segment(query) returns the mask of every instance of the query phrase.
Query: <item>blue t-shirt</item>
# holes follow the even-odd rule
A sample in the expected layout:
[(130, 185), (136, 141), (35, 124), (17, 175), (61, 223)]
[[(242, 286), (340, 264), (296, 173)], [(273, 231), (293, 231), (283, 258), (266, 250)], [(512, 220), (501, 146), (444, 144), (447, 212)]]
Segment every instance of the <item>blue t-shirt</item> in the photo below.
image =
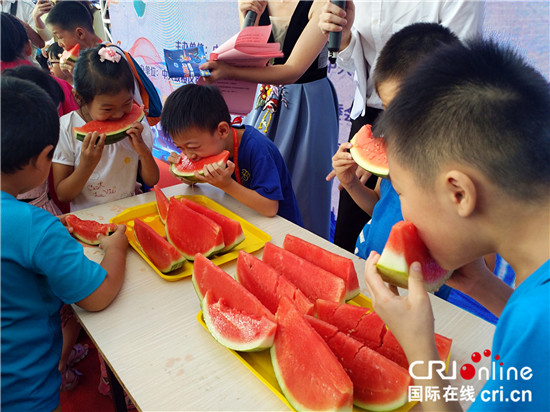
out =
[(395, 223), (403, 220), (399, 196), (388, 179), (381, 179), (380, 188), (380, 197), (373, 210), (372, 218), (364, 227), (358, 237), (356, 244), (355, 254), (364, 259), (368, 257), (371, 251), (375, 251), (381, 253), (389, 236), (391, 229)]
[(91, 294), (104, 280), (106, 272), (100, 265), (90, 260), (84, 255), (82, 245), (72, 238), (59, 219), (42, 209), (29, 205), (2, 191), (1, 196), (1, 388), (1, 410), (6, 411), (54, 410), (59, 404), (59, 388), (62, 380), (58, 368), (62, 345), (61, 325), (59, 312), (62, 304), (78, 302)]
[[(550, 259), (518, 286), (509, 299), (497, 324), (493, 339), (492, 358), (498, 355), (500, 359), (492, 361), (492, 366), (495, 370), (496, 379), (488, 379), (469, 411), (505, 410), (520, 411), (550, 411), (550, 396), (549, 392), (550, 372)], [(528, 380), (521, 377), (521, 370), (524, 369), (524, 375)], [(504, 379), (500, 379), (500, 370), (502, 370)], [(514, 371), (510, 368), (517, 370), (517, 379)], [(523, 368), (530, 368), (530, 372)]]
[(238, 164), (240, 172), (242, 185), (255, 191), (266, 198), (279, 201), (278, 215), (303, 227), (303, 223), (287, 167), (281, 154), (273, 142), (252, 126), (245, 126), (238, 152)]

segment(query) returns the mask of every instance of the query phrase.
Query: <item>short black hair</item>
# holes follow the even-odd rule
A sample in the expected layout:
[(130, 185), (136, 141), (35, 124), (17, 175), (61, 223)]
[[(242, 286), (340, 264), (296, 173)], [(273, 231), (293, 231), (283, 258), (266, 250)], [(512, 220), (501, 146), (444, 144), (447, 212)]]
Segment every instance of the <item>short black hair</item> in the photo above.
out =
[(50, 10), (46, 19), (46, 24), (58, 26), (60, 28), (64, 30), (71, 31), (79, 27), (83, 28), (91, 33), (94, 33), (93, 24), (93, 18), (89, 8), (85, 5), (78, 1), (58, 1), (51, 10)]
[(82, 99), (83, 103), (88, 103), (92, 101), (95, 96), (103, 94), (112, 95), (116, 94), (124, 90), (129, 90), (133, 95), (135, 88), (135, 83), (134, 76), (126, 59), (122, 55), (119, 62), (113, 62), (106, 60), (102, 62), (100, 57), (98, 51), (106, 46), (102, 44), (98, 46), (81, 51), (74, 67), (73, 76), (74, 89)]
[(437, 23), (415, 23), (405, 27), (392, 35), (382, 49), (376, 63), (373, 75), (373, 81), (376, 87), (385, 81), (392, 79), (400, 81), (408, 74), (415, 65), (428, 55), (432, 53), (440, 46), (447, 44), (459, 43), (460, 41), (456, 35), (447, 28)]
[[(1, 76), (1, 169), (2, 173), (11, 174), (23, 169), (31, 160), (39, 155), (46, 146), (51, 145), (56, 146), (59, 138), (59, 118), (57, 109), (52, 100), (44, 90), (30, 81), (8, 76)], [(52, 150), (50, 156), (54, 155)]]
[(48, 59), (52, 59), (58, 60), (60, 59), (60, 55), (64, 52), (64, 50), (57, 42), (53, 42), (47, 49)]
[(4, 70), (1, 76), (9, 76), (31, 81), (43, 89), (52, 99), (56, 107), (60, 104), (65, 101), (65, 97), (62, 88), (50, 74), (34, 66), (28, 65), (22, 65), (17, 67)]
[(0, 59), (4, 62), (11, 62), (23, 57), (22, 55), (25, 47), (29, 39), (23, 24), (15, 17), (5, 12), (1, 12), (0, 22), (1, 30), (1, 40)]
[(161, 126), (164, 132), (170, 134), (179, 133), (191, 127), (196, 127), (205, 129), (212, 133), (216, 130), (220, 122), (226, 122), (231, 125), (231, 116), (227, 105), (218, 88), (211, 85), (206, 85), (188, 84), (177, 89), (169, 95), (164, 105), (161, 116)]
[(434, 178), (444, 163), (458, 162), (477, 169), (510, 196), (528, 201), (538, 202), (548, 198), (550, 185), (550, 88), (547, 80), (531, 66), (511, 47), (500, 45), (494, 40), (469, 40), (466, 45), (458, 44), (444, 46), (423, 61), (405, 80), (396, 96), (377, 122), (375, 133), (384, 136), (388, 145), (388, 154), (413, 174), (421, 186), (433, 187)]

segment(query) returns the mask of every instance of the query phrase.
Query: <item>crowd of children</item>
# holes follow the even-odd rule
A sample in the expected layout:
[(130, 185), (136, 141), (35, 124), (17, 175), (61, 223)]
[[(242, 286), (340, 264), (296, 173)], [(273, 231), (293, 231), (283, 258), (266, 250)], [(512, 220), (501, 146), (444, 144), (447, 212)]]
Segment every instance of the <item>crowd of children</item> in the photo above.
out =
[[(411, 268), (408, 297), (396, 297), (378, 276), (375, 264), (394, 223), (405, 218), (413, 222), (435, 259), (446, 269), (456, 271), (439, 295), (492, 322), (498, 321), (492, 351), (504, 355), (507, 366), (532, 368), (532, 379), (510, 382), (493, 376), (483, 390), (531, 389), (532, 397), (521, 409), (550, 410), (550, 399), (543, 389), (550, 378), (548, 351), (539, 350), (550, 341), (550, 189), (550, 94), (547, 81), (512, 50), (493, 41), (477, 39), (463, 43), (448, 29), (436, 23), (415, 23), (400, 30), (383, 46), (374, 73), (374, 84), (385, 110), (375, 125), (375, 134), (384, 137), (391, 177), (379, 180), (374, 190), (364, 186), (356, 172), (358, 167), (349, 154), (351, 143), (342, 143), (331, 160), (334, 173), (356, 204), (373, 217), (358, 237), (356, 254), (366, 259), (365, 279), (375, 309), (396, 336), (410, 359), (427, 361), (438, 358), (433, 337), (433, 313), (416, 263)], [(73, 388), (79, 382), (73, 364), (87, 354), (87, 348), (75, 344), (80, 329), (69, 303), (91, 311), (104, 309), (116, 296), (124, 280), (127, 241), (123, 226), (100, 242), (105, 254), (100, 265), (85, 258), (81, 247), (70, 235), (59, 206), (66, 202), (73, 211), (135, 195), (156, 185), (160, 171), (152, 154), (153, 134), (146, 118), (133, 124), (122, 141), (106, 145), (106, 134), (88, 133), (81, 142), (73, 137), (73, 129), (94, 120), (119, 120), (141, 101), (137, 81), (125, 56), (95, 35), (91, 14), (80, 2), (60, 2), (48, 10), (46, 25), (56, 40), (47, 49), (49, 73), (32, 65), (30, 40), (18, 19), (2, 11), (1, 145), (2, 323), (2, 410), (60, 410), (59, 391)], [(276, 144), (252, 126), (233, 126), (227, 105), (216, 86), (187, 85), (177, 89), (166, 99), (160, 121), (163, 130), (182, 153), (172, 153), (168, 161), (177, 162), (182, 154), (194, 161), (227, 151), (231, 154), (226, 168), (208, 164), (196, 179), (218, 188), (264, 216), (280, 216), (303, 227), (303, 219), (288, 167)], [(503, 410), (519, 404), (487, 403), (478, 399), (471, 410)], [(61, 53), (79, 43), (81, 50), (76, 63), (60, 59)], [(454, 410), (458, 405), (440, 399), (425, 405), (436, 410)], [(415, 384), (444, 387), (442, 381), (435, 377)], [(536, 362), (528, 357), (537, 352)]]

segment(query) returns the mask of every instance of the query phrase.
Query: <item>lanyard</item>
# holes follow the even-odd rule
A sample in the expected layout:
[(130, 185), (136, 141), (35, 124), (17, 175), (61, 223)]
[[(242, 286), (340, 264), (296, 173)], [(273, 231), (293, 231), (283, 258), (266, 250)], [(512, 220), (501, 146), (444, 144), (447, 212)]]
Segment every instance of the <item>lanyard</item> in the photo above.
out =
[(235, 165), (235, 169), (234, 173), (235, 173), (236, 180), (240, 185), (241, 183), (242, 185), (241, 180), (240, 172), (238, 164), (238, 149), (239, 147), (238, 134), (235, 128), (232, 128), (233, 136), (234, 151), (233, 154), (233, 162)]

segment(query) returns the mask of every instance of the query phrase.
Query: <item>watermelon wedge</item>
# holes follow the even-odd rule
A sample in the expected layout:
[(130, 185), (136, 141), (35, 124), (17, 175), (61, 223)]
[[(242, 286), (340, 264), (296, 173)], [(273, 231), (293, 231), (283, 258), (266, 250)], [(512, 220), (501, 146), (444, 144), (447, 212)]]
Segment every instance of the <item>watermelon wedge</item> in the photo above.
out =
[(241, 250), (238, 256), (237, 263), (236, 280), (251, 292), (274, 314), (276, 313), (280, 300), (284, 295), (291, 300), (299, 311), (304, 314), (311, 314), (313, 310), (313, 303), (303, 294), (304, 293), (273, 268), (249, 253)]
[(288, 298), (282, 297), (276, 314), (278, 325), (273, 345), (270, 350), (273, 367), (278, 383), (287, 399), (296, 410), (342, 410), (351, 411), (353, 400), (353, 385), (346, 372), (323, 338), (319, 335), (296, 308)]
[(427, 248), (418, 235), (417, 228), (410, 222), (406, 221), (402, 221), (397, 223), (393, 226), (379, 260), (376, 266), (382, 278), (389, 283), (404, 288), (408, 288), (408, 278), (409, 268), (412, 263), (416, 261), (420, 262), (424, 279), (424, 283), (425, 289), (429, 292), (433, 292), (443, 285), (451, 275), (453, 271), (447, 271), (439, 266), (436, 261), (432, 258)]
[(117, 227), (115, 223), (103, 224), (93, 220), (83, 220), (74, 215), (69, 214), (65, 217), (67, 226), (72, 229), (72, 235), (83, 242), (90, 245), (100, 245), (100, 237), (109, 235), (115, 231)]
[(215, 299), (211, 290), (208, 290), (203, 299), (202, 305), (204, 321), (208, 329), (216, 340), (224, 346), (230, 349), (240, 351), (258, 351), (270, 348), (273, 344), (275, 334), (277, 327), (277, 323), (269, 319), (264, 315), (255, 315), (244, 311), (238, 310), (229, 306), (224, 298)]
[(167, 273), (179, 268), (185, 263), (186, 259), (178, 250), (163, 237), (157, 233), (154, 229), (141, 220), (137, 219), (134, 222), (134, 233), (140, 247), (144, 253), (155, 266), (158, 269), (163, 273)]
[(353, 391), (354, 404), (362, 408), (373, 411), (389, 411), (397, 408), (407, 403), (408, 399), (408, 388), (412, 383), (412, 379), (409, 375), (408, 370), (396, 364), (353, 338), (338, 330), (335, 326), (313, 317), (305, 315), (306, 319), (326, 342), (341, 363), (353, 383)]
[(155, 185), (154, 190), (156, 200), (156, 204), (159, 217), (164, 224), (166, 224), (166, 220), (168, 212), (169, 200), (163, 192), (161, 188)]
[(284, 276), (297, 287), (313, 302), (320, 298), (337, 302), (343, 302), (345, 298), (346, 287), (343, 280), (329, 272), (286, 250), (269, 242), (265, 244), (263, 255), (263, 261), (275, 269)]
[(252, 351), (265, 349), (272, 345), (277, 326), (275, 316), (250, 292), (224, 271), (202, 255), (196, 254), (192, 277), (192, 283), (199, 298), (205, 322), (209, 330), (216, 340), (231, 349), (241, 351)]
[(60, 57), (60, 61), (63, 62), (70, 61), (74, 63), (78, 59), (80, 50), (80, 45), (77, 43), (74, 47), (69, 50), (65, 50), (61, 55)]
[(78, 141), (83, 141), (87, 133), (96, 131), (100, 134), (106, 133), (105, 145), (117, 143), (128, 136), (126, 132), (134, 122), (138, 122), (142, 120), (144, 116), (144, 113), (140, 106), (134, 103), (130, 112), (119, 119), (115, 120), (108, 120), (104, 121), (94, 120), (87, 123), (81, 127), (73, 127), (73, 133)]
[(204, 175), (203, 170), (204, 166), (215, 163), (224, 169), (229, 158), (229, 153), (227, 150), (223, 150), (222, 152), (216, 155), (200, 159), (196, 161), (190, 161), (182, 152), (178, 163), (171, 163), (169, 170), (175, 175), (190, 181), (197, 182), (202, 182), (196, 178), (194, 172), (197, 171), (200, 175)]
[(345, 303), (341, 304), (326, 300), (318, 299), (315, 303), (314, 312), (315, 316), (320, 319), (337, 327), (337, 329), (361, 342), (372, 349), (377, 350), (382, 344), (382, 339), (386, 332), (386, 326), (380, 317), (370, 309)]
[(172, 196), (169, 202), (169, 206), (165, 225), (167, 238), (186, 259), (190, 260), (194, 260), (196, 254), (200, 254), (207, 257), (217, 252), (225, 247), (223, 237), (222, 228), (210, 219), (203, 215), (194, 211)]
[(358, 295), (360, 291), (357, 274), (352, 260), (328, 251), (319, 246), (313, 244), (295, 236), (286, 234), (283, 244), (283, 248), (319, 267), (343, 279), (346, 286), (346, 293), (345, 300), (349, 300)]
[(372, 135), (371, 125), (366, 124), (354, 136), (351, 140), (352, 146), (350, 150), (350, 154), (354, 160), (359, 166), (373, 174), (382, 177), (387, 177), (389, 174), (389, 170), (385, 145), (383, 139), (376, 137)]
[(209, 208), (185, 198), (181, 198), (180, 201), (193, 210), (209, 218), (219, 225), (221, 225), (225, 247), (218, 253), (224, 253), (232, 249), (245, 240), (245, 237), (240, 223)]

